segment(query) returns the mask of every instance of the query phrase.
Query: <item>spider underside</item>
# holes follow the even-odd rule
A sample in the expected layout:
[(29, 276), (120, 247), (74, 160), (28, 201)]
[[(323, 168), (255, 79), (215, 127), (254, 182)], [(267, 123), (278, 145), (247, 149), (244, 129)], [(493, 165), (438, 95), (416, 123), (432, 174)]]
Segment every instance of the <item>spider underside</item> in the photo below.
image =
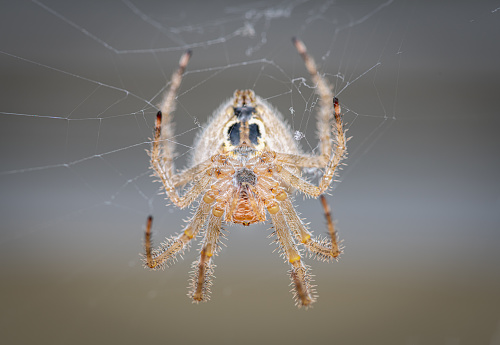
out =
[[(203, 237), (198, 260), (193, 263), (189, 295), (195, 303), (209, 299), (214, 256), (219, 250), (222, 222), (246, 225), (266, 221), (267, 214), (271, 219), (277, 244), (282, 254), (291, 266), (290, 273), (295, 299), (298, 306), (310, 306), (317, 298), (311, 278), (310, 267), (304, 264), (298, 245), (303, 245), (311, 255), (322, 260), (337, 259), (341, 253), (329, 208), (323, 193), (329, 188), (338, 166), (346, 154), (346, 139), (338, 99), (334, 98), (330, 84), (318, 71), (313, 58), (308, 55), (305, 45), (295, 38), (293, 43), (301, 56), (313, 82), (316, 86), (315, 91), (319, 99), (319, 108), (317, 116), (317, 127), (319, 135), (319, 155), (309, 155), (301, 152), (290, 128), (284, 121), (281, 114), (251, 90), (237, 90), (232, 98), (221, 105), (196, 140), (191, 167), (175, 174), (173, 165), (174, 149), (172, 115), (175, 109), (175, 99), (183, 74), (191, 56), (191, 51), (182, 54), (178, 69), (172, 76), (169, 88), (159, 106), (151, 152), (151, 168), (162, 183), (168, 197), (178, 208), (184, 208), (198, 201), (196, 210), (181, 233), (170, 237), (156, 249), (152, 248), (151, 239), (152, 217), (148, 218), (145, 237), (145, 265), (152, 269), (163, 268), (188, 248), (190, 241), (199, 235)], [(290, 199), (295, 190), (315, 198), (320, 197), (325, 212), (329, 233), (327, 238), (314, 237), (303, 220), (297, 214)], [(301, 178), (301, 170), (308, 168), (321, 169), (323, 173), (317, 186)], [(188, 186), (182, 195), (178, 192), (183, 186)]]

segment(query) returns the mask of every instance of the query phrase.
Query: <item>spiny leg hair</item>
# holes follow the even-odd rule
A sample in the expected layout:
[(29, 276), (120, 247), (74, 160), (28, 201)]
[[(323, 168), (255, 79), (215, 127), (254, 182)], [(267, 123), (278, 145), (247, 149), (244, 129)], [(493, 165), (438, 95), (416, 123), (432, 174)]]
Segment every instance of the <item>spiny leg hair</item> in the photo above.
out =
[[(336, 232), (331, 221), (331, 216), (327, 217), (327, 223), (330, 235), (330, 238), (325, 238), (313, 237), (312, 234), (302, 220), (297, 214), (290, 200), (286, 199), (280, 205), (288, 225), (297, 242), (303, 244), (308, 250), (311, 255), (320, 260), (329, 261), (332, 259), (336, 259), (341, 253), (341, 249), (339, 249)], [(321, 200), (326, 200), (322, 195)]]
[(309, 266), (304, 265), (301, 259), (300, 253), (292, 237), (281, 209), (275, 213), (270, 213), (279, 248), (282, 254), (291, 265), (291, 270), (289, 271), (293, 286), (294, 298), (299, 307), (307, 307), (314, 303), (316, 299), (314, 287), (311, 283), (311, 276), (309, 272)]
[(213, 256), (216, 255), (219, 249), (219, 240), (221, 233), (221, 228), (222, 216), (217, 216), (211, 214), (203, 241), (201, 245), (200, 253), (200, 257), (198, 261), (194, 261), (192, 265), (193, 270), (191, 274), (190, 282), (189, 286), (190, 290), (188, 294), (195, 303), (208, 301), (210, 297), (213, 273), (215, 266), (213, 263)]
[(195, 213), (192, 217), (190, 221), (181, 234), (172, 236), (168, 238), (156, 249), (152, 249), (152, 240), (151, 236), (152, 220), (151, 216), (148, 218), (145, 236), (145, 247), (146, 255), (145, 262), (146, 266), (152, 269), (157, 269), (166, 267), (168, 263), (175, 259), (176, 255), (184, 252), (191, 240), (195, 238), (205, 223), (208, 214), (210, 210), (211, 205), (202, 200)]

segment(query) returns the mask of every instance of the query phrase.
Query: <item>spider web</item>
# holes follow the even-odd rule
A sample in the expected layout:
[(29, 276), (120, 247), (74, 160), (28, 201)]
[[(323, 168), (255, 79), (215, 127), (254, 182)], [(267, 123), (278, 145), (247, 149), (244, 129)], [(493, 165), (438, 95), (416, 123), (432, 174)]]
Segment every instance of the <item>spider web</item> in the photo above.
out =
[[(344, 239), (352, 243), (367, 235), (371, 244), (382, 240), (366, 231), (348, 234), (349, 229), (360, 224), (347, 220), (361, 216), (371, 205), (357, 183), (367, 167), (379, 164), (376, 153), (391, 151), (378, 145), (406, 115), (402, 112), (400, 83), (406, 62), (418, 57), (404, 55), (409, 33), (415, 26), (414, 13), (421, 13), (419, 8), (409, 2), (388, 0), (360, 3), (326, 1), (180, 2), (173, 4), (158, 1), (80, 2), (36, 0), (21, 4), (10, 3), (1, 15), (0, 59), (2, 68), (1, 137), (2, 229), (0, 240), (3, 273), (16, 278), (9, 291), (22, 287), (29, 295), (31, 282), (42, 291), (17, 305), (8, 303), (2, 328), (19, 326), (19, 321), (26, 312), (32, 324), (38, 323), (48, 303), (55, 305), (55, 313), (73, 315), (73, 322), (59, 315), (32, 327), (39, 332), (47, 330), (47, 342), (75, 341), (78, 320), (88, 321), (94, 312), (119, 318), (107, 324), (109, 330), (139, 321), (136, 317), (116, 316), (132, 310), (145, 321), (146, 309), (153, 307), (154, 325), (175, 316), (160, 314), (161, 305), (191, 306), (183, 297), (188, 268), (197, 253), (191, 249), (186, 260), (159, 274), (142, 271), (137, 253), (142, 251), (142, 233), (147, 215), (154, 214), (156, 242), (180, 229), (189, 212), (167, 205), (159, 185), (150, 174), (148, 155), (157, 106), (182, 53), (188, 49), (194, 51), (178, 95), (175, 115), (177, 152), (176, 168), (185, 167), (193, 150), (193, 139), (219, 104), (231, 96), (235, 89), (251, 89), (279, 109), (291, 126), (304, 152), (317, 152), (316, 122), (317, 98), (302, 61), (290, 41), (293, 35), (304, 41), (322, 73), (330, 80), (341, 103), (349, 137), (347, 166), (338, 174), (330, 199)], [(253, 280), (255, 289), (280, 273), (283, 279), (268, 288), (291, 304), (283, 266), (266, 245), (267, 225), (242, 231), (240, 227), (229, 227), (231, 244), (215, 262), (226, 267), (215, 282), (214, 290), (220, 289), (217, 303), (229, 299)], [(302, 216), (312, 219), (316, 234), (324, 233), (319, 204), (313, 200), (303, 202), (300, 197), (295, 201)], [(314, 271), (320, 275), (333, 269), (314, 262)], [(67, 328), (55, 337), (55, 325), (63, 323)], [(328, 295), (320, 284), (319, 292), (326, 301)], [(489, 13), (495, 16), (498, 6), (492, 6)], [(471, 20), (486, 21), (479, 14)], [(62, 296), (46, 291), (62, 290)], [(261, 269), (271, 261), (270, 271)], [(81, 342), (94, 339), (87, 334)], [(39, 297), (47, 301), (34, 302)]]

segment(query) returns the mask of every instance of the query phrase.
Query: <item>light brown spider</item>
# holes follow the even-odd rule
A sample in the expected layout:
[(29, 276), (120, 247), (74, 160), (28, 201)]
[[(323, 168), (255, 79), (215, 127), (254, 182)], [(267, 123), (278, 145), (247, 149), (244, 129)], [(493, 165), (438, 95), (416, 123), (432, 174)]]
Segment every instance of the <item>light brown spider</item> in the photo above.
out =
[[(189, 50), (181, 57), (178, 70), (172, 76), (170, 87), (159, 107), (151, 152), (151, 167), (162, 182), (168, 197), (178, 208), (185, 208), (197, 200), (199, 204), (184, 230), (179, 235), (168, 238), (156, 249), (152, 249), (151, 238), (152, 217), (148, 218), (145, 236), (145, 265), (152, 269), (163, 268), (189, 246), (190, 241), (202, 232), (203, 236), (199, 259), (193, 263), (189, 295), (195, 302), (205, 301), (209, 299), (214, 256), (219, 250), (222, 222), (246, 225), (265, 221), (268, 213), (272, 221), (277, 243), (282, 254), (291, 265), (290, 274), (297, 306), (307, 306), (315, 301), (316, 297), (308, 266), (304, 264), (297, 245), (301, 244), (315, 257), (324, 260), (336, 259), (341, 252), (326, 200), (322, 194), (329, 188), (337, 167), (346, 154), (346, 142), (339, 102), (333, 96), (330, 85), (326, 79), (318, 73), (314, 59), (308, 55), (305, 45), (295, 38), (293, 43), (300, 54), (315, 85), (319, 101), (317, 120), (320, 144), (320, 155), (308, 155), (301, 152), (289, 126), (284, 121), (282, 115), (267, 102), (254, 94), (253, 90), (237, 90), (232, 98), (221, 105), (195, 141), (191, 167), (176, 174), (173, 166), (174, 148), (172, 114), (175, 109), (175, 98), (185, 69), (191, 56)], [(320, 197), (326, 216), (330, 238), (315, 238), (295, 211), (290, 198), (295, 189), (311, 197)], [(318, 185), (311, 184), (301, 177), (302, 168), (318, 168), (324, 171)], [(188, 184), (187, 190), (180, 195), (178, 189)]]

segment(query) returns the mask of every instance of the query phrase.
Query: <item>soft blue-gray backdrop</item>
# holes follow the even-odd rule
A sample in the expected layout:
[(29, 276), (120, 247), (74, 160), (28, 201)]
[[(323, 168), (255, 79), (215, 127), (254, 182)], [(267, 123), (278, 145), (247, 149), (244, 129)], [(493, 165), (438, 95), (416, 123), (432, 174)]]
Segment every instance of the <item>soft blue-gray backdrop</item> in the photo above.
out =
[[(135, 344), (139, 343), (296, 344), (313, 343), (362, 344), (500, 344), (500, 192), (498, 94), (500, 87), (500, 3), (491, 2), (451, 2), (435, 4), (414, 1), (338, 2), (305, 1), (259, 2), (226, 1), (169, 3), (165, 1), (71, 2), (42, 0), (30, 2), (3, 1), (0, 12), (0, 182), (1, 188), (0, 229), (0, 342), (7, 344)], [(291, 36), (301, 37), (339, 94), (352, 140), (349, 144), (350, 156), (329, 199), (346, 249), (339, 263), (322, 263), (310, 259), (320, 296), (312, 310), (296, 310), (289, 292), (288, 268), (268, 244), (269, 225), (228, 228), (227, 246), (217, 258), (212, 301), (194, 306), (185, 295), (190, 264), (197, 256), (193, 249), (166, 271), (150, 272), (141, 268), (142, 237), (146, 216), (153, 213), (156, 242), (180, 229), (189, 212), (166, 205), (149, 173), (146, 152), (160, 93), (184, 50), (190, 47), (194, 53), (181, 88), (176, 116), (179, 148), (178, 167), (185, 165), (198, 125), (202, 125), (213, 110), (237, 88), (251, 88), (277, 106), (295, 129), (307, 135), (300, 141), (306, 152), (316, 146), (312, 89), (305, 70), (290, 41)], [(298, 198), (297, 207), (317, 234), (326, 233), (319, 201)]]

